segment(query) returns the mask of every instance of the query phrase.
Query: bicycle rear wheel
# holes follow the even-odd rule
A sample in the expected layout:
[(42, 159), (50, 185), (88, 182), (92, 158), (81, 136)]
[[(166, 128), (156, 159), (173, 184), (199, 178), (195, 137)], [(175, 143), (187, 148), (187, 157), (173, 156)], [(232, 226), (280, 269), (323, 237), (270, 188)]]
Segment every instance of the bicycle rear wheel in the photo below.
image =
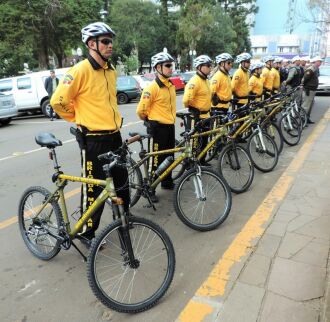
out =
[(248, 145), (248, 150), (251, 158), (256, 169), (257, 169), (263, 172), (269, 172), (274, 169), (278, 162), (278, 152), (276, 144), (273, 140), (268, 134), (263, 131), (256, 132), (249, 138)]
[[(172, 179), (175, 180), (179, 179), (182, 175), (186, 169), (186, 164), (183, 160), (174, 170), (173, 168), (172, 175)], [(180, 141), (176, 139), (175, 141), (175, 145), (176, 147), (180, 147), (183, 146), (184, 142), (185, 141)], [(174, 155), (175, 159), (182, 153), (180, 152), (179, 152)]]
[(247, 190), (251, 185), (253, 181), (254, 175), (254, 167), (251, 159), (247, 151), (241, 146), (235, 144), (228, 144), (223, 150), (219, 157), (219, 162), (218, 166), (219, 172), (224, 178), (228, 184), (232, 192), (241, 193)]
[[(129, 217), (129, 229), (130, 243), (125, 239), (122, 225), (120, 220), (116, 220), (104, 229), (99, 236), (96, 237), (92, 244), (87, 263), (87, 273), (89, 283), (95, 295), (102, 303), (110, 308), (119, 312), (135, 313), (143, 311), (148, 309), (155, 305), (165, 293), (171, 284), (174, 275), (175, 267), (175, 255), (172, 243), (168, 235), (156, 224), (144, 218), (133, 217)], [(134, 255), (135, 260), (132, 266), (129, 257)], [(129, 254), (129, 243), (133, 250), (133, 254)]]
[(276, 144), (278, 150), (278, 154), (280, 154), (282, 152), (283, 148), (283, 139), (280, 132), (279, 128), (277, 124), (273, 122), (269, 122), (269, 123), (264, 124), (262, 128), (274, 141)]
[(128, 173), (129, 183), (130, 203), (130, 207), (133, 207), (139, 200), (142, 194), (143, 180), (141, 171), (136, 162), (131, 158), (127, 158), (126, 162)]
[(174, 193), (174, 207), (177, 214), (182, 222), (191, 228), (200, 231), (208, 231), (216, 228), (225, 221), (229, 214), (231, 208), (232, 198), (230, 190), (224, 179), (215, 171), (207, 167), (201, 167), (200, 174), (197, 169), (192, 169), (186, 172), (176, 186)]
[(23, 194), (19, 203), (18, 218), (19, 228), (24, 242), (32, 254), (38, 258), (44, 260), (49, 260), (58, 254), (61, 248), (58, 240), (51, 235), (59, 235), (59, 229), (62, 223), (62, 214), (59, 205), (55, 200), (51, 200), (39, 214), (37, 217), (37, 213), (44, 204), (51, 192), (40, 186), (35, 186), (27, 189)]
[(285, 143), (291, 146), (297, 145), (299, 143), (301, 136), (301, 130), (300, 126), (296, 120), (295, 118), (294, 118), (290, 115), (285, 114), (280, 118), (279, 123), (279, 129)]

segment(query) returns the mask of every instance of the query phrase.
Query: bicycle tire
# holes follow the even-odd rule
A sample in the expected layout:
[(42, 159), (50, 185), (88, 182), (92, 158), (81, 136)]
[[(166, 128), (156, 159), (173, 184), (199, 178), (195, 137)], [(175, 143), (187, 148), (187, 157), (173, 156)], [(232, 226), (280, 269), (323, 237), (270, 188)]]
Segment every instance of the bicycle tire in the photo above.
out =
[(129, 157), (126, 161), (128, 173), (129, 183), (130, 205), (130, 207), (133, 207), (139, 200), (141, 198), (143, 185), (143, 179), (141, 171), (137, 164), (133, 159)]
[(303, 107), (299, 107), (298, 109), (298, 113), (300, 114), (303, 124), (302, 123), (304, 129), (307, 125), (308, 119), (307, 113)]
[[(230, 212), (232, 201), (232, 197), (230, 189), (224, 179), (215, 171), (207, 167), (201, 167), (201, 182), (203, 186), (203, 193), (204, 197), (198, 197), (198, 194), (196, 186), (198, 180), (196, 176), (198, 170), (194, 169), (187, 170), (177, 184), (174, 193), (174, 206), (176, 213), (181, 221), (189, 227), (198, 231), (207, 231), (215, 229), (226, 220)], [(197, 199), (197, 205), (194, 211), (192, 211), (192, 205)]]
[(283, 149), (284, 144), (282, 135), (281, 134), (278, 125), (274, 122), (268, 122), (262, 126), (262, 129), (273, 139), (276, 144), (278, 150), (278, 154), (280, 155)]
[[(276, 166), (278, 162), (278, 152), (276, 144), (272, 138), (268, 134), (261, 130), (262, 138), (262, 142), (258, 132), (253, 133), (248, 142), (248, 150), (251, 158), (253, 162), (255, 168), (263, 172), (269, 172), (273, 170)], [(264, 145), (265, 151), (263, 148)], [(262, 143), (263, 140), (263, 145)]]
[[(295, 118), (294, 118), (290, 115), (283, 114), (279, 121), (279, 126), (280, 132), (285, 143), (290, 146), (294, 146), (298, 144), (300, 140), (301, 136), (301, 131), (300, 127)], [(290, 119), (291, 125), (291, 127), (289, 123), (288, 118)]]
[[(245, 192), (251, 185), (253, 181), (254, 175), (254, 168), (253, 163), (248, 153), (242, 146), (238, 145), (229, 144), (224, 148), (219, 157), (218, 161), (218, 171), (226, 181), (230, 188), (232, 192), (239, 193)], [(234, 161), (236, 152), (238, 158), (240, 158), (240, 163), (238, 166), (236, 161)]]
[[(42, 260), (50, 260), (58, 254), (61, 248), (59, 241), (50, 235), (49, 235), (48, 230), (52, 229), (52, 233), (55, 235), (59, 235), (59, 228), (62, 224), (63, 220), (62, 213), (57, 201), (53, 200), (43, 210), (39, 215), (38, 218), (33, 216), (37, 207), (38, 207), (47, 199), (50, 194), (48, 190), (40, 186), (33, 186), (24, 191), (19, 203), (18, 218), (19, 229), (24, 242), (31, 253), (38, 258)], [(34, 240), (31, 236), (35, 236)]]
[[(175, 253), (171, 240), (165, 231), (156, 224), (149, 220), (142, 218), (130, 216), (128, 225), (131, 242), (136, 258), (141, 265), (137, 268), (130, 267), (127, 251), (122, 238), (122, 225), (121, 220), (116, 220), (104, 229), (94, 240), (91, 247), (87, 262), (87, 274), (89, 283), (92, 290), (96, 297), (105, 305), (111, 309), (119, 312), (134, 313), (145, 311), (155, 305), (164, 295), (170, 286), (175, 272)], [(144, 294), (150, 290), (156, 277), (161, 274), (165, 275), (163, 279), (151, 292), (151, 295), (143, 298), (142, 293)], [(107, 285), (103, 286), (103, 283), (112, 283), (112, 280), (118, 276), (121, 275), (119, 284), (114, 283), (114, 289)], [(119, 300), (120, 289), (127, 285), (130, 291), (124, 290), (123, 300)], [(129, 303), (124, 302), (128, 291), (130, 295)], [(156, 267), (151, 268), (151, 262), (154, 258)], [(130, 274), (134, 277), (129, 281)], [(100, 249), (104, 240), (106, 243)], [(159, 257), (164, 253), (164, 259)], [(151, 271), (141, 271), (146, 269), (151, 269)], [(133, 288), (138, 293), (133, 293)], [(114, 270), (114, 276), (110, 273)], [(164, 267), (159, 266), (164, 263)], [(117, 297), (115, 299), (112, 293)], [(149, 245), (152, 241), (153, 245)]]

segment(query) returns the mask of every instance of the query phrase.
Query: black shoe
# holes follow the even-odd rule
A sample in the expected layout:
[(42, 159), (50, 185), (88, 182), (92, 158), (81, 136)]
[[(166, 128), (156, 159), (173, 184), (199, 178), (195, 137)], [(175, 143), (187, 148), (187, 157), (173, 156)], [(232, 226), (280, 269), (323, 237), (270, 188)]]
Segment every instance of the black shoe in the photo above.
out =
[(307, 121), (307, 124), (314, 124), (316, 123), (311, 120), (309, 118)]
[(161, 184), (161, 188), (164, 189), (169, 190), (173, 190), (175, 185), (174, 184), (173, 182), (162, 182)]

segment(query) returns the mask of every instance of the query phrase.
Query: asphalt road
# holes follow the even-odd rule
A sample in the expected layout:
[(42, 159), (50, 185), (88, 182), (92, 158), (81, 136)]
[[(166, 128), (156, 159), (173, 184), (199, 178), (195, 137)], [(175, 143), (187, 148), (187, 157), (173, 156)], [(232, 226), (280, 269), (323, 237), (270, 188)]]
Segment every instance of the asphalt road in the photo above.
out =
[[(136, 315), (120, 314), (110, 310), (97, 301), (89, 287), (86, 275), (86, 266), (79, 254), (72, 248), (68, 251), (61, 251), (52, 261), (44, 262), (33, 257), (24, 245), (18, 230), (16, 217), (20, 196), (28, 186), (39, 185), (52, 189), (51, 176), (53, 172), (52, 164), (48, 157), (47, 150), (38, 146), (33, 139), (37, 132), (51, 132), (64, 143), (57, 150), (58, 159), (64, 172), (74, 175), (80, 175), (80, 163), (78, 146), (69, 131), (70, 124), (60, 120), (52, 122), (41, 116), (15, 119), (9, 126), (0, 127), (0, 202), (1, 206), (0, 229), (0, 286), (0, 321), (24, 321), (29, 322), (56, 321), (150, 321), (169, 322), (175, 320), (195, 291), (208, 275), (214, 265), (258, 206), (295, 155), (299, 148), (285, 146), (278, 165), (272, 173), (264, 174), (256, 170), (253, 184), (247, 193), (233, 196), (233, 206), (228, 219), (216, 230), (205, 233), (196, 232), (183, 225), (174, 212), (171, 192), (159, 190), (160, 201), (156, 212), (146, 207), (146, 201), (141, 199), (131, 212), (135, 214), (153, 220), (163, 227), (172, 239), (175, 248), (177, 265), (174, 280), (167, 294), (157, 306), (146, 312)], [(135, 115), (136, 102), (119, 106), (124, 118), (123, 138), (127, 137), (129, 131), (143, 130), (142, 124)], [(329, 106), (329, 98), (325, 96), (317, 96), (312, 119), (318, 121)], [(78, 204), (78, 194), (69, 199), (69, 209), (72, 213)], [(112, 218), (106, 210), (102, 219), (102, 225), (109, 223)], [(304, 132), (300, 146), (314, 127), (310, 125)], [(177, 96), (177, 110), (182, 109), (182, 95)], [(77, 185), (67, 186), (67, 191), (75, 189)]]

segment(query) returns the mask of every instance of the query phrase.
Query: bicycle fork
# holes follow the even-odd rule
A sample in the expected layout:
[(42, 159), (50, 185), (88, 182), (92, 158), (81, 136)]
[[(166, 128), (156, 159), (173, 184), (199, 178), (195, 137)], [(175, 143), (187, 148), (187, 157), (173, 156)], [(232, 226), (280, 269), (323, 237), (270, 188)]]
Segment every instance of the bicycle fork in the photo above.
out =
[(205, 193), (203, 187), (201, 175), (201, 168), (202, 167), (198, 166), (196, 168), (196, 173), (193, 177), (193, 181), (196, 197), (198, 199), (201, 201), (205, 201), (206, 199)]

